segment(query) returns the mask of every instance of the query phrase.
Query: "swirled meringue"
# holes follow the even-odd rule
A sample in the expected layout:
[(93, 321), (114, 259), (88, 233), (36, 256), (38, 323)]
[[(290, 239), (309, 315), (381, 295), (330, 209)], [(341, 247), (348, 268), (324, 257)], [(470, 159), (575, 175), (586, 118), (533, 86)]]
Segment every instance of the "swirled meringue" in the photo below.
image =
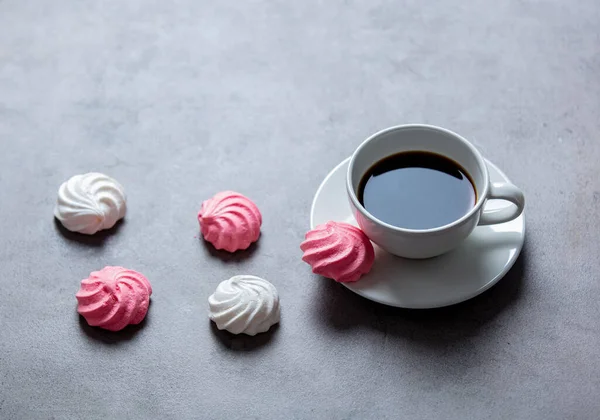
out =
[(116, 180), (101, 173), (87, 173), (80, 175), (75, 175), (61, 185), (59, 189), (57, 202), (54, 212), (55, 217), (62, 223), (65, 228), (71, 231), (92, 235), (103, 229), (111, 229), (117, 221), (124, 217), (126, 212), (126, 196), (123, 188)]
[(219, 330), (226, 330), (234, 334), (243, 333), (252, 336), (262, 332), (266, 332), (271, 326), (279, 322), (280, 318), (280, 309), (278, 293), (274, 285), (259, 277), (248, 275), (238, 275), (220, 283), (215, 291), (209, 298), (209, 317), (216, 325)]
[(205, 240), (213, 244), (216, 249), (223, 249), (230, 252), (246, 249), (259, 238), (262, 221), (262, 216), (256, 205), (248, 198), (241, 194), (231, 191), (224, 191), (203, 202), (197, 217)]
[(314, 273), (333, 279), (339, 282), (355, 282), (364, 274), (368, 273), (372, 267), (375, 258), (373, 246), (367, 236), (358, 228), (346, 223), (329, 221), (308, 232), (300, 247), (304, 253), (302, 260), (311, 265)]
[(92, 272), (89, 278), (82, 280), (80, 289), (76, 295), (78, 303), (77, 312), (85, 318), (89, 325), (112, 331), (118, 331), (130, 324), (138, 324), (145, 318), (149, 305), (149, 298), (152, 292), (151, 285), (145, 276), (138, 272), (117, 266), (108, 266), (99, 271)]

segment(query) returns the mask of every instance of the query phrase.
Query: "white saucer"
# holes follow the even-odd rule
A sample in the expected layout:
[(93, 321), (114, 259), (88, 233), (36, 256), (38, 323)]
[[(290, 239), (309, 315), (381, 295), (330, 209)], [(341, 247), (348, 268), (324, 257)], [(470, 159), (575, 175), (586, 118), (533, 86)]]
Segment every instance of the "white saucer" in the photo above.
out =
[[(350, 290), (370, 300), (391, 306), (407, 308), (435, 308), (454, 304), (473, 298), (488, 289), (500, 280), (510, 269), (518, 257), (524, 243), (525, 227), (524, 213), (513, 221), (497, 225), (477, 227), (458, 249), (441, 256), (425, 260), (410, 260), (394, 256), (384, 251), (375, 245), (376, 259), (372, 271), (354, 283), (342, 283)], [(312, 204), (310, 224), (311, 228), (331, 220), (356, 224), (348, 203), (345, 182), (349, 158), (341, 163), (328, 174), (317, 191)], [(493, 164), (487, 161), (491, 182), (509, 181), (506, 175)], [(498, 200), (491, 200), (485, 205), (499, 208), (512, 204)]]

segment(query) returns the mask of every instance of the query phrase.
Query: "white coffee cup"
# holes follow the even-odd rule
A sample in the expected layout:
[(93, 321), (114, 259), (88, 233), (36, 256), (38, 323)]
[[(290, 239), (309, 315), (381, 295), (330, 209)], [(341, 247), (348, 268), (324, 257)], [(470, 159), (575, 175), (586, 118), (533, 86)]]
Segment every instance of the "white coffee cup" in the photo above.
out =
[[(521, 190), (511, 183), (491, 183), (485, 160), (473, 145), (461, 136), (446, 129), (434, 126), (410, 124), (392, 127), (381, 131), (368, 138), (356, 149), (351, 158), (347, 174), (347, 192), (353, 213), (360, 227), (372, 241), (390, 253), (407, 258), (419, 259), (433, 257), (447, 252), (458, 246), (473, 230), (477, 225), (489, 225), (507, 222), (519, 216), (524, 208), (524, 196)], [(470, 175), (477, 193), (477, 200), (473, 208), (462, 217), (444, 226), (424, 230), (407, 229), (391, 225), (378, 219), (368, 212), (360, 202), (357, 196), (360, 181), (364, 174), (376, 163), (385, 157), (407, 151), (424, 151), (437, 153), (459, 163)], [(498, 210), (484, 208), (487, 199), (502, 199), (515, 204)]]

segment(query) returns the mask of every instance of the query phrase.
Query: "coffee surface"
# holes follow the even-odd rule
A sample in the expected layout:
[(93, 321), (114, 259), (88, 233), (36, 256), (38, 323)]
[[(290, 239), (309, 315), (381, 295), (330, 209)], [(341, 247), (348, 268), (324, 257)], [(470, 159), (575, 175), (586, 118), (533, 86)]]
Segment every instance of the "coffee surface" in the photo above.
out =
[(372, 166), (361, 179), (358, 191), (359, 200), (366, 210), (378, 219), (396, 227), (420, 230), (440, 227), (456, 221), (469, 212), (476, 203), (477, 195), (474, 185), (466, 171), (456, 162), (439, 154), (422, 151), (409, 151), (400, 153), (384, 158)]

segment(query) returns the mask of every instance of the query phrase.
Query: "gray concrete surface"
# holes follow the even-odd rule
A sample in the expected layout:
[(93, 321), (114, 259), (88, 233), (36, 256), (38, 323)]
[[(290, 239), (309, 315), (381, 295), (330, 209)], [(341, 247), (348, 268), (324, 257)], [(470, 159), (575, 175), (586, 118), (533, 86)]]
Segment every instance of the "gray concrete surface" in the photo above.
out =
[[(596, 419), (600, 417), (600, 3), (596, 0), (417, 1), (365, 0), (296, 1), (118, 0), (0, 0), (0, 418), (5, 419), (386, 419)], [(420, 121), (445, 126), (470, 138), (527, 193), (528, 234), (523, 255), (506, 278), (482, 296), (454, 307), (431, 311), (395, 310), (366, 301), (333, 282), (314, 276), (300, 258), (299, 245), (308, 226), (310, 201), (323, 176), (371, 133), (388, 125)], [(145, 325), (116, 334), (91, 329), (76, 315), (74, 295), (82, 278), (107, 264), (120, 264), (145, 273), (155, 289)], [(67, 233), (54, 224), (52, 212), (58, 186), (71, 175), (92, 170), (109, 173), (127, 186), (130, 208), (126, 221), (110, 233), (88, 238)], [(282, 300), (282, 323), (275, 331), (254, 338), (234, 337), (215, 331), (206, 317), (206, 298), (220, 281), (240, 272), (267, 277), (278, 287)], [(196, 213), (202, 200), (223, 189), (235, 189), (252, 197), (264, 212), (263, 238), (251, 251), (231, 257), (213, 251), (199, 240)]]

